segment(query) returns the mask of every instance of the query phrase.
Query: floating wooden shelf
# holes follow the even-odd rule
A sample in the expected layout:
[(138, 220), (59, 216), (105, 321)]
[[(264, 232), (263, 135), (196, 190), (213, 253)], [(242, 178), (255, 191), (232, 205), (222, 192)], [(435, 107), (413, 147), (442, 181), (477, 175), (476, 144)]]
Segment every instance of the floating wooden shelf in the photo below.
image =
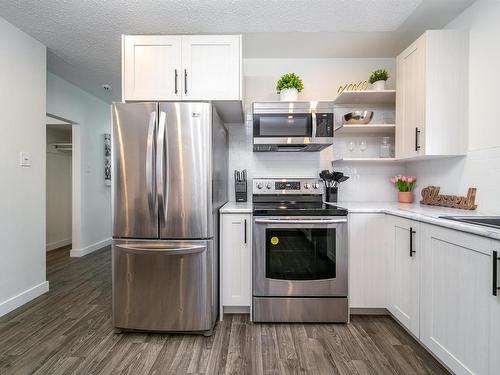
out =
[(338, 95), (334, 101), (334, 105), (394, 105), (396, 96), (396, 90), (385, 90), (381, 91), (371, 90), (361, 90), (359, 91), (345, 91)]
[(336, 135), (353, 134), (391, 134), (395, 132), (395, 124), (347, 124), (336, 128), (335, 133)]

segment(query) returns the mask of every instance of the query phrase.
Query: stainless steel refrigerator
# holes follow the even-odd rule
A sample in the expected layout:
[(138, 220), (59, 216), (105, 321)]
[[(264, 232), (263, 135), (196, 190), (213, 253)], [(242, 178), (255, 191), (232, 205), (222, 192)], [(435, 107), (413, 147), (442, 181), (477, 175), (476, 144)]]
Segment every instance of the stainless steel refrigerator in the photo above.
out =
[(125, 330), (170, 331), (198, 331), (210, 335), (218, 314), (218, 255), (219, 249), (218, 210), (227, 200), (227, 172), (228, 141), (227, 132), (211, 102), (142, 102), (138, 103), (116, 103), (112, 105), (113, 128), (112, 156), (113, 238), (112, 250), (113, 322), (115, 328)]

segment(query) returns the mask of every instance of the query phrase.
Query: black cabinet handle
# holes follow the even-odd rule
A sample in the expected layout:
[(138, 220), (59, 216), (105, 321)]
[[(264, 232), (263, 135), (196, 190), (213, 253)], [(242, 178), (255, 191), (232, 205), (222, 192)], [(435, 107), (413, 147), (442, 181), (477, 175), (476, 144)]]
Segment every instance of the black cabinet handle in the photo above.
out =
[(178, 72), (176, 68), (175, 70), (175, 93), (177, 96), (178, 92)]
[(411, 258), (415, 252), (417, 251), (413, 250), (413, 234), (417, 233), (415, 232), (411, 226), (410, 228), (410, 246), (409, 244), (410, 249), (409, 254)]
[(187, 85), (187, 71), (188, 70), (184, 69), (184, 89), (186, 96), (188, 92)]
[(497, 296), (498, 294), (498, 290), (500, 290), (500, 288), (497, 283), (498, 273), (498, 262), (500, 259), (498, 256), (498, 252), (493, 250), (492, 255), (492, 292), (493, 296)]
[(247, 221), (245, 218), (244, 223), (244, 242), (246, 245), (247, 241)]
[(419, 143), (419, 139), (420, 131), (417, 126), (415, 129), (415, 151), (419, 151), (420, 147)]

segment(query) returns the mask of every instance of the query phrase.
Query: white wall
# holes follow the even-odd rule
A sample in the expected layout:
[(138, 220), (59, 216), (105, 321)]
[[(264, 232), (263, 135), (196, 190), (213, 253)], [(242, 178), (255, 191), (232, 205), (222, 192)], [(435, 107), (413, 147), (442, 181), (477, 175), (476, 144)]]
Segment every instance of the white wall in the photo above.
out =
[(62, 129), (47, 127), (46, 136), (46, 141), (47, 145), (46, 152), (46, 250), (49, 251), (71, 244), (72, 228), (72, 176), (71, 172), (72, 164), (72, 157), (71, 152), (57, 150), (53, 146), (54, 143), (71, 143), (71, 125), (65, 125), (66, 129)]
[[(0, 278), (0, 316), (48, 290), (45, 269), (45, 110), (46, 50), (43, 45), (0, 18), (0, 43), (1, 47), (0, 70), (0, 130), (0, 241), (1, 245)], [(22, 150), (31, 153), (31, 167), (19, 167), (19, 154)]]
[(84, 255), (110, 243), (111, 231), (111, 201), (110, 188), (104, 185), (104, 157), (103, 134), (111, 132), (111, 125), (110, 108), (108, 104), (93, 96), (55, 75), (48, 73), (47, 78), (47, 112), (79, 124), (81, 148), (81, 210), (80, 214), (81, 230), (79, 243), (74, 243), (71, 255), (76, 256)]
[[(244, 126), (237, 124), (229, 124), (229, 162), (230, 200), (234, 200), (234, 192), (233, 173), (234, 169), (247, 169), (250, 179), (254, 177), (318, 177), (319, 170), (331, 168), (331, 162), (334, 158), (332, 146), (320, 152), (306, 153), (252, 153), (252, 136), (251, 103), (255, 101), (267, 101), (280, 100), (275, 88), (276, 82), (283, 73), (295, 72), (302, 78), (305, 87), (298, 100), (332, 100), (336, 97), (338, 87), (342, 84), (361, 81), (368, 78), (374, 69), (385, 68), (395, 77), (395, 59), (245, 59), (243, 68), (244, 74), (244, 95), (247, 120)], [(391, 185), (386, 183), (391, 175), (402, 172), (402, 164), (393, 165), (353, 164), (343, 163), (335, 166), (335, 170), (342, 170), (352, 178), (342, 185), (339, 199), (353, 201), (382, 200), (394, 200), (396, 196)], [(388, 88), (394, 87), (393, 79), (388, 80)]]
[(470, 29), (469, 84), (469, 152), (466, 157), (408, 163), (408, 172), (416, 175), (420, 178), (418, 190), (429, 185), (435, 185), (440, 186), (443, 193), (462, 195), (466, 193), (468, 187), (477, 187), (477, 201), (479, 205), (479, 210), (489, 212), (500, 212), (499, 188), (500, 184), (500, 124), (495, 115), (498, 108), (498, 89), (500, 85), (500, 47), (500, 25), (497, 20), (500, 13), (500, 1), (483, 1), (479, 0), (472, 5), (447, 26), (447, 28)]

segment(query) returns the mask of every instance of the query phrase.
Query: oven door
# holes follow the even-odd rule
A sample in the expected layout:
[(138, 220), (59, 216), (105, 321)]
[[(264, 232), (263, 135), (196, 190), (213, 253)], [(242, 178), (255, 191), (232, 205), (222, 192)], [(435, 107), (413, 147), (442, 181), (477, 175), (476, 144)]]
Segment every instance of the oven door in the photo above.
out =
[(312, 297), (330, 296), (337, 297), (346, 297), (348, 292), (347, 269), (347, 217), (284, 217), (254, 217), (253, 232), (253, 296), (258, 297), (266, 297), (270, 296), (285, 297), (289, 296)]

